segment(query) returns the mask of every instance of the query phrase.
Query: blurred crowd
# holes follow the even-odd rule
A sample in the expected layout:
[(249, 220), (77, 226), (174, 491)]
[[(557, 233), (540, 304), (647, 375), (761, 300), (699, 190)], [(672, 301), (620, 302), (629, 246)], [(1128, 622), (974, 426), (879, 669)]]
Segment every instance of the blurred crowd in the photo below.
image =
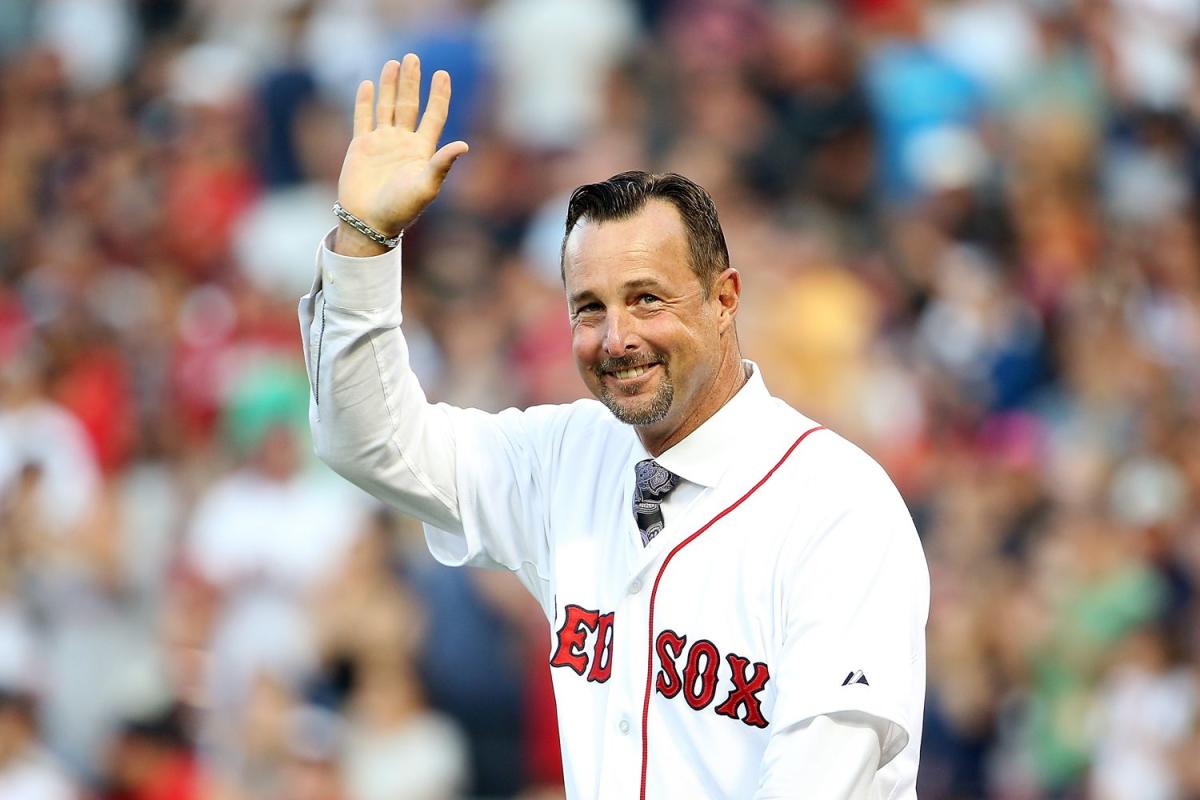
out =
[(509, 576), (437, 567), (424, 552), (419, 530), (313, 463), (305, 421), (308, 392), (295, 315), (330, 215), (356, 83), (410, 50), (454, 77), (448, 136), (471, 142), (440, 199), (405, 236), (405, 319), (415, 367), (432, 398), (491, 410), (581, 397), (558, 274), (558, 248), (570, 189), (630, 168), (683, 172), (713, 192), (745, 290), (738, 335), (774, 393), (863, 446), (888, 468), (911, 504), (934, 581), (920, 796), (925, 800), (1187, 800), (1200, 794), (1200, 2), (1174, 0), (7, 0), (0, 4), (0, 800), (357, 800), (556, 796), (562, 792), (544, 618)]

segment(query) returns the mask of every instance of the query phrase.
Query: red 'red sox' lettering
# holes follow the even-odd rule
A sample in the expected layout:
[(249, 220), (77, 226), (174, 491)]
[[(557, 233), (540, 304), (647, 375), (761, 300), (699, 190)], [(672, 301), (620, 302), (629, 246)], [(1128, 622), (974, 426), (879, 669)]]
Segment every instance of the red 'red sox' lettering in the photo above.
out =
[[(697, 639), (688, 651), (682, 676), (676, 663), (682, 656), (688, 638), (670, 630), (664, 630), (656, 638), (655, 649), (659, 662), (659, 669), (655, 682), (657, 692), (670, 700), (682, 692), (689, 706), (698, 711), (707, 707), (715, 697), (719, 680), (720, 652), (714, 643), (705, 639)], [(770, 724), (763, 714), (759, 696), (769, 679), (769, 669), (763, 661), (752, 664), (748, 659), (730, 652), (726, 657), (733, 687), (726, 698), (714, 709), (715, 713), (739, 720), (749, 726), (765, 728)]]
[(714, 698), (717, 687), (717, 672), (720, 658), (718, 648), (710, 641), (700, 638), (690, 648), (684, 671), (684, 698), (692, 709), (701, 710), (708, 706)]
[(668, 698), (674, 698), (682, 688), (682, 683), (675, 666), (675, 659), (681, 656), (687, 641), (687, 636), (681, 636), (670, 630), (664, 630), (656, 640), (656, 649), (661, 668), (656, 679), (656, 691)]
[[(611, 675), (614, 613), (602, 613), (572, 604), (564, 607), (564, 621), (557, 633), (557, 645), (549, 663), (553, 667), (568, 667), (581, 676), (587, 671), (587, 681), (605, 683)], [(596, 638), (590, 656), (585, 647), (589, 632), (595, 632)]]
[[(654, 683), (656, 692), (669, 700), (681, 695), (692, 709), (700, 711), (710, 706), (715, 698), (722, 675), (720, 649), (708, 639), (697, 639), (688, 647), (688, 637), (668, 629), (660, 632), (654, 644), (659, 667)], [(567, 667), (590, 682), (605, 683), (611, 677), (614, 615), (571, 604), (564, 607), (564, 620), (556, 635), (556, 646), (550, 661), (551, 667)], [(760, 696), (770, 678), (768, 666), (762, 662), (751, 663), (749, 659), (734, 653), (724, 655), (733, 689), (713, 710), (717, 714), (738, 720), (749, 726), (766, 729), (769, 723), (763, 714)], [(587, 641), (593, 633), (595, 638), (590, 648)]]
[(596, 641), (594, 646), (591, 664), (591, 669), (587, 677), (587, 681), (603, 683), (607, 681), (611, 675), (612, 661), (613, 626), (614, 614), (611, 612), (597, 616), (596, 635)]
[[(768, 723), (761, 711), (761, 704), (756, 696), (764, 687), (769, 678), (768, 669), (766, 663), (758, 662), (753, 665), (753, 675), (748, 677), (746, 671), (750, 664), (749, 660), (731, 652), (727, 658), (731, 671), (734, 688), (725, 701), (714, 709), (716, 713), (735, 719), (740, 719), (748, 725), (766, 729)], [(739, 717), (737, 709), (743, 705), (747, 711), (744, 717)]]

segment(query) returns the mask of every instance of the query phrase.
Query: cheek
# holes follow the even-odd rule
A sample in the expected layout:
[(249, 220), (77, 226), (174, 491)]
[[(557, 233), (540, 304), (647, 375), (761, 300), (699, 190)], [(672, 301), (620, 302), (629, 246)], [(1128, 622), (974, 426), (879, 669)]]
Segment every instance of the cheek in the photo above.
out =
[(705, 383), (715, 370), (714, 364), (719, 357), (719, 337), (715, 335), (708, 335), (706, 330), (681, 326), (673, 331), (673, 349), (672, 356), (678, 368), (672, 376), (677, 382), (681, 381), (685, 384), (690, 382)]
[(661, 347), (673, 351), (674, 356), (682, 360), (694, 361), (702, 359), (704, 352), (709, 346), (707, 338), (703, 334), (703, 330), (683, 324), (678, 320), (665, 320), (656, 330), (652, 332), (649, 338)]
[(572, 351), (575, 359), (579, 364), (591, 363), (596, 359), (601, 340), (594, 329), (581, 326), (577, 326), (572, 333)]

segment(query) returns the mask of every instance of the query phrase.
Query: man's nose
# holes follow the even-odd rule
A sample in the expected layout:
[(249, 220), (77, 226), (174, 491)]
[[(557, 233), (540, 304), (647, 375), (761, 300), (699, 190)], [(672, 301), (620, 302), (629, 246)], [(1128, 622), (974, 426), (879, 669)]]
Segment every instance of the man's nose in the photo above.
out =
[(608, 314), (604, 342), (604, 349), (609, 357), (618, 357), (624, 355), (627, 351), (635, 349), (636, 345), (633, 339), (632, 324), (628, 316), (620, 311)]

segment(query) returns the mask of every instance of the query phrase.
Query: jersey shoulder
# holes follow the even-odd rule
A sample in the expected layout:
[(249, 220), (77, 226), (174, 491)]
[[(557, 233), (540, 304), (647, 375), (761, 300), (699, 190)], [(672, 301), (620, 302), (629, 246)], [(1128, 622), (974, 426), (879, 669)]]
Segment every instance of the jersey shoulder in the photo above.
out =
[(880, 464), (860, 447), (830, 428), (800, 412), (781, 399), (773, 397), (769, 408), (768, 421), (759, 425), (783, 433), (780, 442), (789, 444), (803, 437), (793, 453), (785, 461), (787, 472), (808, 474), (826, 489), (837, 489), (843, 487), (863, 487), (869, 489), (894, 488), (892, 481)]
[(885, 515), (911, 526), (911, 516), (899, 491), (881, 464), (863, 449), (833, 430), (822, 427), (798, 412), (793, 411), (798, 420), (798, 429), (809, 432), (779, 469), (779, 474), (772, 479), (776, 492), (790, 498), (791, 516), (800, 527), (811, 529), (813, 525), (831, 524), (848, 513), (860, 514), (865, 509), (870, 509), (873, 515)]
[(839, 495), (844, 491), (852, 492), (860, 497), (863, 491), (895, 491), (895, 486), (887, 472), (878, 461), (859, 446), (832, 429), (822, 428), (809, 436), (800, 448), (798, 464), (813, 471), (813, 477), (822, 487)]

